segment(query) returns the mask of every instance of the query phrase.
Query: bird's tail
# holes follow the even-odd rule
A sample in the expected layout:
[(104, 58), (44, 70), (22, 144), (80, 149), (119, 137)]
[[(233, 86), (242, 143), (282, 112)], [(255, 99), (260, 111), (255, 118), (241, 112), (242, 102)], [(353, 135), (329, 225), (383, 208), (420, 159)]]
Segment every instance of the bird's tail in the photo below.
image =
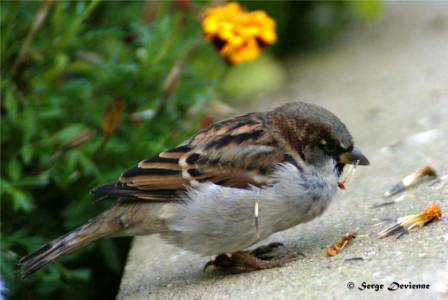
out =
[(33, 253), (20, 259), (19, 264), (22, 268), (22, 276), (25, 277), (36, 271), (60, 257), (74, 251), (95, 241), (103, 238), (125, 236), (145, 235), (163, 232), (167, 230), (164, 220), (159, 216), (159, 212), (165, 204), (161, 203), (160, 204), (147, 202), (146, 203), (131, 201), (119, 200), (112, 208), (104, 212), (77, 229), (66, 234), (43, 246)]
[(105, 237), (110, 236), (116, 232), (117, 228), (108, 224), (104, 224), (107, 218), (104, 218), (104, 215), (100, 215), (79, 228), (64, 235), (44, 245), (36, 251), (20, 259), (19, 264), (22, 268), (22, 276), (23, 278), (31, 274), (62, 256), (72, 252), (94, 241)]

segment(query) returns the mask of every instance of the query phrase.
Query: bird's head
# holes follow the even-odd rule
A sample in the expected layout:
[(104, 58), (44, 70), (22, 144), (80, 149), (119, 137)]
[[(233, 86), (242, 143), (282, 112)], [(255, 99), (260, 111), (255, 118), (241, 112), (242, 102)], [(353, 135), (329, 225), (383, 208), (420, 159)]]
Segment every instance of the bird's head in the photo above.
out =
[(354, 144), (352, 136), (342, 121), (331, 112), (321, 107), (311, 104), (300, 102), (297, 102), (284, 105), (272, 111), (272, 116), (275, 123), (281, 134), (295, 151), (297, 152), (305, 163), (317, 168), (325, 166), (330, 162), (334, 163), (334, 169), (338, 176), (342, 173), (343, 169), (346, 164), (350, 164), (369, 165), (369, 161), (360, 150)]

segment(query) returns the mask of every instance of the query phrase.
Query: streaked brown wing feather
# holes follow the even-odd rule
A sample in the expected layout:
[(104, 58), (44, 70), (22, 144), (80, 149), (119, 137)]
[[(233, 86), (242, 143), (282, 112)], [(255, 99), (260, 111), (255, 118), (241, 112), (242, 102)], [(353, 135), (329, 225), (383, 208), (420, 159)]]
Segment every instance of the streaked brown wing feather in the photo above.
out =
[(153, 158), (142, 161), (135, 167), (123, 173), (116, 184), (117, 188), (126, 189), (131, 196), (139, 199), (161, 201), (174, 200), (179, 191), (184, 191), (187, 185), (196, 186), (201, 182), (208, 181), (225, 186), (243, 188), (247, 188), (251, 185), (260, 186), (267, 184), (274, 165), (286, 159), (287, 155), (276, 146), (277, 142), (264, 126), (261, 117), (257, 114), (252, 114), (224, 121), (217, 123), (206, 129), (201, 131), (186, 142), (174, 149), (163, 152)]

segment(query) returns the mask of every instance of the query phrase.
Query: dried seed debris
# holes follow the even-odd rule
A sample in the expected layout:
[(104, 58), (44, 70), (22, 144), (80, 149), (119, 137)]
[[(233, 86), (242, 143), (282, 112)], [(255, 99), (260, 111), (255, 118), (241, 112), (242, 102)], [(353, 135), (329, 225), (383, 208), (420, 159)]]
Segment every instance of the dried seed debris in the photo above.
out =
[(353, 178), (356, 172), (356, 169), (359, 163), (359, 161), (356, 161), (353, 165), (349, 165), (347, 170), (346, 171), (342, 176), (340, 181), (338, 183), (338, 187), (341, 189), (346, 189), (346, 186), (349, 181)]
[(372, 208), (376, 208), (391, 205), (402, 201), (406, 199), (407, 198), (405, 194), (394, 199), (389, 201), (381, 202), (374, 203), (371, 207)]
[(433, 168), (429, 166), (426, 166), (421, 169), (409, 175), (404, 178), (398, 183), (393, 186), (387, 191), (385, 192), (384, 197), (390, 197), (397, 194), (402, 192), (408, 188), (417, 184), (421, 182), (423, 178), (428, 177), (437, 177), (437, 174)]
[(337, 255), (348, 243), (351, 240), (356, 238), (356, 233), (345, 233), (340, 239), (340, 240), (333, 245), (327, 247), (327, 255), (332, 257), (333, 256)]
[(379, 238), (384, 238), (392, 235), (398, 233), (397, 239), (407, 233), (412, 229), (416, 227), (420, 228), (434, 220), (441, 219), (442, 215), (440, 204), (435, 201), (432, 205), (420, 213), (399, 218), (386, 228), (377, 234)]

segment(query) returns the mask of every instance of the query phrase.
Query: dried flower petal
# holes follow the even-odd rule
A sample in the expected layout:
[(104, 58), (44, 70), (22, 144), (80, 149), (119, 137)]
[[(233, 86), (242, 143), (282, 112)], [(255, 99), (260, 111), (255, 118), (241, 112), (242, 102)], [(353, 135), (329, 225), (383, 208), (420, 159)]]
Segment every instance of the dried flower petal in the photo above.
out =
[(209, 114), (203, 117), (201, 121), (200, 128), (206, 128), (212, 124), (216, 121), (214, 117), (215, 116), (213, 116)]
[(356, 233), (350, 233), (352, 234), (346, 233), (347, 234), (343, 235), (337, 243), (328, 247), (327, 248), (327, 255), (330, 256), (334, 256), (338, 254), (348, 243), (351, 240), (356, 238)]
[(103, 124), (103, 131), (104, 137), (105, 139), (109, 139), (118, 128), (120, 123), (120, 119), (124, 108), (124, 103), (122, 99), (120, 98), (116, 98), (106, 109), (106, 111), (104, 115)]

